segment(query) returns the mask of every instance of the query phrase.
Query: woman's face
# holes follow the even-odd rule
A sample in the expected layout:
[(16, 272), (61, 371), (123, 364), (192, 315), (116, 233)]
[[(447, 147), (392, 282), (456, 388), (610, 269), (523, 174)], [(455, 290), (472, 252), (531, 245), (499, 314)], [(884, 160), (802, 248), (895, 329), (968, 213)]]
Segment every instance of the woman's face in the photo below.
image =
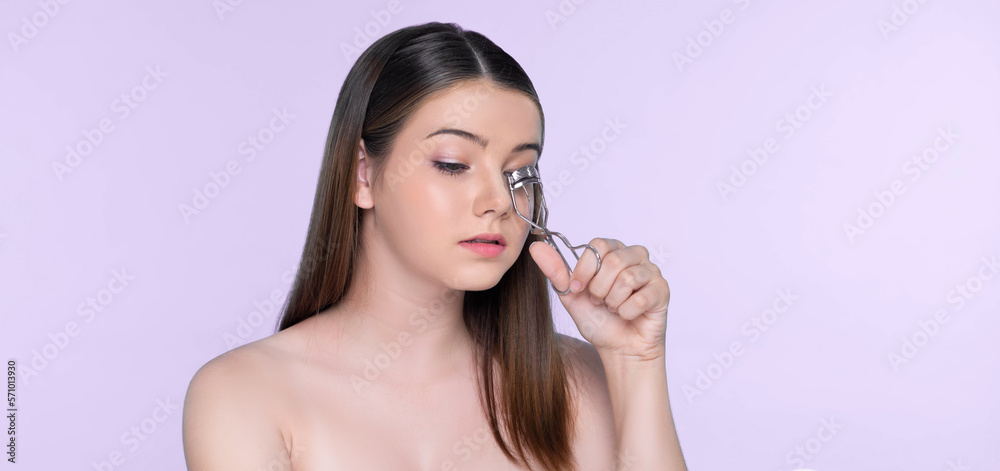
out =
[[(492, 288), (515, 262), (524, 245), (530, 228), (529, 224), (515, 213), (505, 174), (525, 165), (537, 165), (541, 143), (541, 126), (539, 113), (534, 103), (522, 93), (499, 88), (484, 81), (468, 81), (425, 100), (402, 130), (394, 145), (379, 186), (370, 193), (376, 235), (406, 268), (454, 289), (476, 291)], [(498, 256), (484, 256), (462, 243), (484, 233), (501, 235), (506, 244)], [(518, 208), (527, 216), (527, 211), (519, 201)]]

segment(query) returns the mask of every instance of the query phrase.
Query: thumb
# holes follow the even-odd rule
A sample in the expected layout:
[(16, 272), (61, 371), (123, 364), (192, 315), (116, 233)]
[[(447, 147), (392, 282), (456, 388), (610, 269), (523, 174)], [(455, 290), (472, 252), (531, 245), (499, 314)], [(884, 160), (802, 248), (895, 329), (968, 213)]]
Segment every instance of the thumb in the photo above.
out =
[(542, 241), (535, 241), (529, 247), (529, 252), (536, 264), (557, 290), (564, 291), (568, 288), (570, 281), (570, 274), (563, 260), (557, 251), (547, 243)]

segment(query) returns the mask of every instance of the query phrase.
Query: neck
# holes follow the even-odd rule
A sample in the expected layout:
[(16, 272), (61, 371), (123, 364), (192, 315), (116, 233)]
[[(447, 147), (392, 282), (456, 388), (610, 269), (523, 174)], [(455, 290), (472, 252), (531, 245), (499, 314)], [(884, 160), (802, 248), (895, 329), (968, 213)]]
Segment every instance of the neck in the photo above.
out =
[[(337, 324), (337, 341), (342, 351), (350, 351), (353, 357), (342, 359), (355, 366), (358, 371), (371, 370), (368, 362), (376, 366), (379, 382), (384, 379), (394, 383), (432, 382), (453, 377), (456, 373), (469, 374), (472, 357), (472, 340), (463, 320), (464, 291), (450, 288), (413, 272), (401, 265), (379, 238), (373, 236), (364, 243), (356, 270), (345, 297), (327, 313)], [(350, 346), (350, 350), (343, 350), (344, 345)]]

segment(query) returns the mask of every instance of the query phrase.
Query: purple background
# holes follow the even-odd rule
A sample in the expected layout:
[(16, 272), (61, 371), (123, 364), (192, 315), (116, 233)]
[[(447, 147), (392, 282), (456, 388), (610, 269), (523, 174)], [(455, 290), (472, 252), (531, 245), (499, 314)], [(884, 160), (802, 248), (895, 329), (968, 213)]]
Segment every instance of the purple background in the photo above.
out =
[[(672, 405), (683, 450), (691, 470), (1000, 470), (997, 340), (1000, 282), (986, 261), (1000, 256), (1000, 111), (1000, 44), (996, 27), (1000, 3), (993, 1), (853, 1), (812, 3), (786, 1), (632, 2), (400, 2), (380, 27), (370, 12), (387, 9), (390, 2), (246, 1), (219, 15), (210, 0), (171, 2), (0, 1), (0, 110), (0, 354), (38, 373), (18, 380), (19, 469), (91, 469), (117, 451), (125, 461), (112, 469), (183, 470), (180, 408), (188, 382), (199, 366), (232, 347), (272, 334), (276, 317), (261, 303), (275, 290), (283, 296), (301, 252), (328, 127), (340, 85), (358, 53), (344, 55), (342, 46), (425, 21), (452, 21), (488, 36), (520, 62), (535, 83), (547, 117), (546, 147), (540, 163), (551, 213), (549, 225), (577, 243), (601, 236), (646, 246), (671, 285), (667, 364)], [(232, 160), (241, 168), (199, 214), (184, 218), (179, 209)], [(100, 294), (123, 269), (129, 283), (92, 314), (77, 307)], [(70, 173), (52, 168), (67, 161), (67, 146), (84, 148), (103, 123), (108, 130)], [(572, 320), (553, 297), (556, 328), (579, 337)], [(262, 133), (273, 139), (249, 162), (244, 140)], [(266, 135), (275, 108), (294, 115), (281, 132)], [(767, 159), (756, 165), (748, 152), (767, 146)], [(849, 237), (844, 228), (861, 220), (863, 228)], [(126, 115), (121, 94), (137, 98)], [(616, 120), (623, 129), (604, 132)]]

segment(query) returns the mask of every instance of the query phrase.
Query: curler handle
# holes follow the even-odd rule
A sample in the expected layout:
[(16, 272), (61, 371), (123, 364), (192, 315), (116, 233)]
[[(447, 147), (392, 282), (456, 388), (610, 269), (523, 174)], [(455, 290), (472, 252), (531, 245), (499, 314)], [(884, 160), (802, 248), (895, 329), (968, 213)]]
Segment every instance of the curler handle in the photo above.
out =
[[(599, 252), (591, 244), (583, 244), (575, 246), (571, 245), (567, 238), (560, 233), (545, 230), (545, 241), (557, 251), (562, 259), (570, 275), (574, 272), (566, 259), (552, 237), (552, 235), (558, 236), (579, 262), (580, 256), (575, 250), (582, 248), (592, 250), (597, 259), (597, 269), (595, 272), (600, 270), (601, 264), (601, 258)], [(552, 287), (554, 291), (560, 295), (567, 295), (570, 291), (569, 287), (562, 293), (552, 285), (549, 279), (549, 283)]]

